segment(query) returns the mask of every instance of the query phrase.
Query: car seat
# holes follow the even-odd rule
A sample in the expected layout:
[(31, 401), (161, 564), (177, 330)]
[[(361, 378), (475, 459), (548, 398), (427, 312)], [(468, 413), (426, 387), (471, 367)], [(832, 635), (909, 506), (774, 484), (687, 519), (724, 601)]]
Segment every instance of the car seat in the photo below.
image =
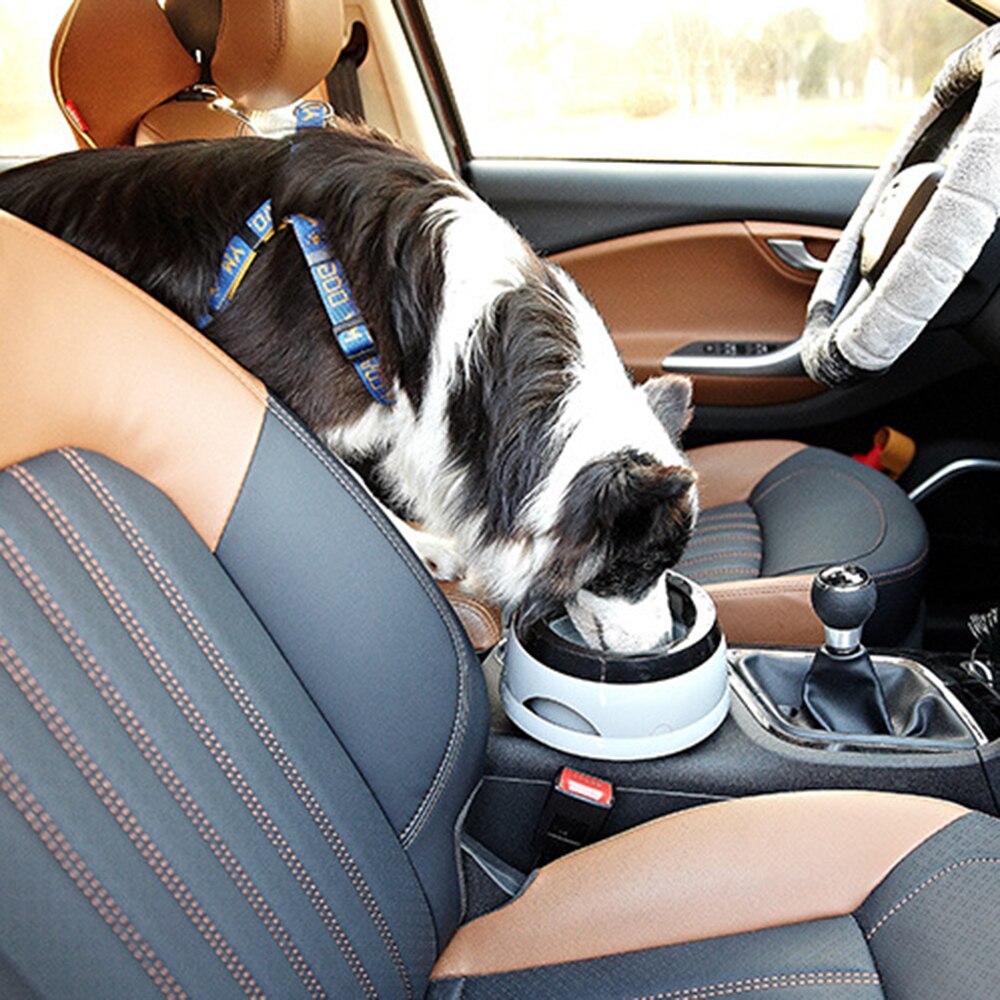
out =
[(346, 41), (342, 3), (303, 0), (169, 0), (164, 11), (158, 3), (133, 0), (75, 0), (57, 31), (51, 50), (50, 75), (56, 99), (80, 146), (139, 145), (179, 139), (228, 137), (254, 133), (248, 122), (253, 112), (285, 107), (312, 93), (331, 71)]
[(6, 214), (0, 216), (0, 293), (7, 304), (0, 332), (0, 638), (0, 993), (6, 997), (124, 996), (669, 997), (675, 1000), (741, 995), (932, 998), (989, 995), (1000, 977), (1000, 821), (951, 802), (859, 790), (791, 793), (721, 802), (663, 817), (543, 866), (510, 904), (464, 925), (455, 839), (482, 772), (489, 711), (479, 664), (450, 607), (420, 564), (346, 470), (263, 386), (166, 309), (69, 246)]

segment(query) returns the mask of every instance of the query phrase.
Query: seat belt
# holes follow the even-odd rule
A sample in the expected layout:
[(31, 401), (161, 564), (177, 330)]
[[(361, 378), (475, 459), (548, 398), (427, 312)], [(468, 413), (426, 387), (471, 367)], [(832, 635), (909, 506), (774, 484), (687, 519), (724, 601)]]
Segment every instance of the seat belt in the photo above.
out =
[(326, 78), (326, 83), (328, 98), (338, 115), (360, 122), (365, 121), (364, 106), (358, 76), (358, 70), (366, 58), (369, 48), (369, 40), (367, 31), (361, 22), (353, 22), (349, 39), (339, 56), (334, 66)]

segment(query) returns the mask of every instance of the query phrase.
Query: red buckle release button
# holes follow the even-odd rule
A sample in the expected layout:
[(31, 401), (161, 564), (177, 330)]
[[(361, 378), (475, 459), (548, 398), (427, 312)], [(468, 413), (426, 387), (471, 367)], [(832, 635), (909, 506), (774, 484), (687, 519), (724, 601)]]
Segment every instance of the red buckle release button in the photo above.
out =
[(557, 787), (565, 793), (598, 805), (610, 805), (613, 801), (613, 788), (610, 783), (601, 779), (564, 767), (560, 772), (557, 782)]

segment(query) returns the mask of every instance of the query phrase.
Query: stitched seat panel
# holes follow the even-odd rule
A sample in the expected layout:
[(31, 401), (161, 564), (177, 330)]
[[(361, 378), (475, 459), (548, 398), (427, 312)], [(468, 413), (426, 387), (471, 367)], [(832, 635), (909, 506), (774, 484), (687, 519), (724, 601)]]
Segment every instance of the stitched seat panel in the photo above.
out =
[(490, 710), (482, 672), (464, 629), (428, 571), (354, 477), (280, 404), (270, 399), (256, 453), (215, 555), (244, 595), (336, 734), (388, 817), (417, 874), (430, 905), (441, 945), (449, 938), (460, 920), (461, 905), (455, 847), (455, 825), (480, 777)]
[(219, 564), (165, 497), (146, 483), (102, 457), (69, 451), (32, 460), (0, 474), (0, 814), (3, 962), (39, 992), (55, 995), (240, 995), (260, 989), (274, 995), (419, 995), (434, 952), (434, 926), (416, 878), (390, 825), (340, 743)]
[(809, 574), (831, 563), (858, 561), (871, 573), (879, 587), (879, 602), (864, 635), (868, 643), (886, 645), (897, 643), (907, 636), (918, 620), (928, 544), (926, 529), (919, 513), (896, 483), (874, 470), (828, 449), (807, 447), (779, 463), (758, 482), (746, 500), (704, 510), (678, 569), (704, 585)]
[(747, 502), (735, 502), (704, 511), (699, 518), (692, 539), (676, 569), (702, 585), (735, 580), (756, 579), (760, 574), (763, 552), (763, 546), (760, 525), (752, 507)]
[(915, 1000), (935, 1000), (942, 997), (971, 997), (991, 995), (1000, 981), (1000, 830), (994, 818), (972, 813), (952, 823), (906, 856), (871, 894), (857, 912), (858, 923), (886, 981), (887, 995)]
[(761, 525), (764, 547), (761, 575), (770, 576), (811, 571), (831, 562), (859, 561), (875, 576), (896, 573), (926, 553), (926, 533), (921, 517), (901, 489), (885, 475), (828, 449), (806, 448), (780, 464), (759, 482), (748, 499)]

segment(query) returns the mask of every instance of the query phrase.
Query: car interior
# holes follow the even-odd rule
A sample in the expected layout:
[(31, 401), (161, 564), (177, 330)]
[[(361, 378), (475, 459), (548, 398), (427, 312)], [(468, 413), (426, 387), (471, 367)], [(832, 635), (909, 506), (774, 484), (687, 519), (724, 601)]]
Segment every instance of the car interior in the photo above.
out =
[[(606, 320), (623, 360), (637, 381), (670, 371), (693, 378), (695, 413), (683, 442), (699, 480), (700, 519), (677, 570), (680, 647), (690, 649), (703, 614), (725, 695), (711, 728), (664, 756), (617, 750), (592, 717), (512, 685), (513, 656), (524, 653), (514, 614), (435, 581), (352, 474), (268, 388), (163, 306), (64, 242), (0, 211), (0, 284), (7, 307), (0, 328), (0, 681), (0, 996), (656, 997), (689, 1000), (738, 995), (931, 998), (993, 996), (1000, 981), (1000, 586), (998, 385), (1000, 158), (992, 116), (1000, 47), (990, 4), (960, 3), (974, 46), (939, 77), (931, 116), (875, 170), (865, 167), (474, 156), (426, 8), (417, 0), (73, 0), (51, 42), (52, 97), (79, 148), (281, 133), (296, 102), (315, 99), (388, 132), (451, 170), (580, 284)], [(954, 228), (957, 208), (939, 208), (954, 191), (984, 230), (954, 252), (966, 262), (917, 323), (922, 333), (843, 386), (819, 379), (806, 354), (818, 344), (843, 370), (859, 366), (866, 292), (887, 291), (937, 215)], [(926, 163), (943, 164), (931, 183), (893, 201), (882, 193)], [(630, 686), (645, 701), (652, 685), (584, 682), (604, 705)], [(935, 249), (921, 291), (933, 288), (948, 249)], [(971, 147), (994, 168), (962, 172)], [(874, 263), (861, 261), (883, 229), (889, 233)], [(833, 286), (830, 322), (813, 306)]]

